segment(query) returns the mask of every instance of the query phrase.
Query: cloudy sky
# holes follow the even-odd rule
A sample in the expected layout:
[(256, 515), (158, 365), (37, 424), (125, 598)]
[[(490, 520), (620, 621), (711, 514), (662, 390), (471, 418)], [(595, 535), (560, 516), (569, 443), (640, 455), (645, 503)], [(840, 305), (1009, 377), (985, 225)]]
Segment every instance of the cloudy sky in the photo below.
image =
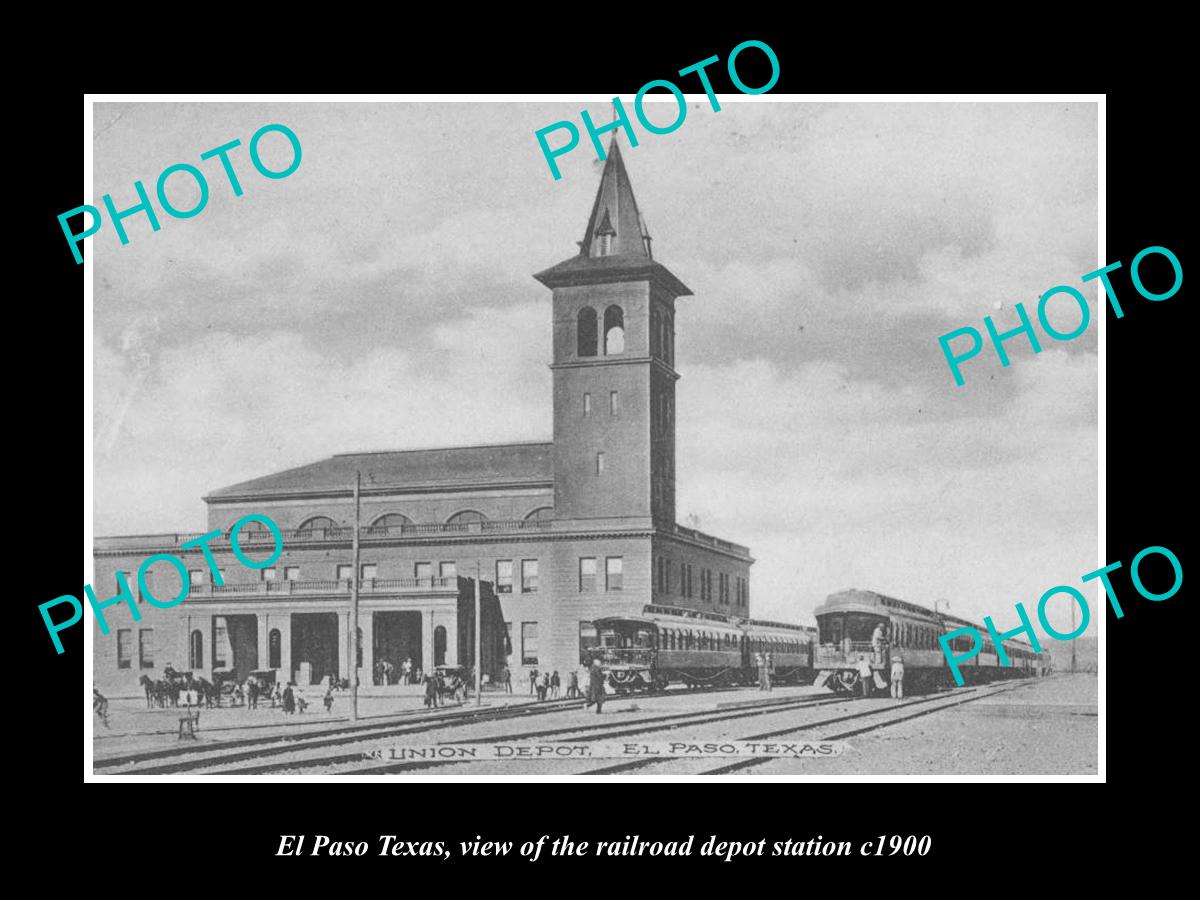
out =
[[(1023, 338), (1009, 342), (1013, 365), (1004, 370), (990, 352), (965, 364), (966, 386), (955, 387), (936, 337), (992, 314), (1001, 328), (1016, 326), (1016, 301), (1034, 314), (1040, 293), (1097, 268), (1096, 110), (1093, 104), (828, 104), (724, 102), (715, 114), (701, 96), (678, 131), (622, 148), (659, 259), (693, 289), (677, 316), (678, 519), (753, 548), (752, 602), (755, 615), (804, 621), (829, 592), (857, 586), (924, 603), (947, 598), (956, 614), (1016, 621), (1010, 609), (1107, 562), (1097, 558), (1096, 290), (1087, 286), (1093, 324), (1081, 338), (1033, 353)], [(575, 119), (582, 104), (271, 104), (97, 104), (94, 115), (95, 203), (111, 192), (118, 209), (135, 204), (134, 180), (151, 190), (160, 171), (177, 161), (195, 163), (210, 176), (209, 206), (191, 220), (162, 219), (156, 234), (141, 215), (125, 220), (131, 243), (121, 247), (110, 224), (88, 242), (95, 259), (95, 527), (97, 535), (201, 529), (204, 493), (219, 487), (345, 451), (545, 439), (551, 436), (550, 293), (530, 276), (576, 253), (601, 169), (587, 140), (560, 161), (562, 180), (551, 177), (532, 132), (560, 119)], [(285, 180), (267, 180), (252, 170), (246, 146), (257, 127), (278, 121), (293, 129), (303, 145), (303, 164)], [(236, 138), (243, 144), (231, 154), (245, 193), (235, 199), (215, 160), (200, 163), (199, 153)], [(274, 134), (261, 144), (266, 164), (281, 169), (291, 159), (286, 140)], [(197, 199), (185, 176), (173, 177), (168, 197), (185, 210)], [(1072, 331), (1079, 313), (1065, 301), (1050, 314), (1059, 331)], [(608, 104), (592, 103), (593, 119), (608, 121)]]

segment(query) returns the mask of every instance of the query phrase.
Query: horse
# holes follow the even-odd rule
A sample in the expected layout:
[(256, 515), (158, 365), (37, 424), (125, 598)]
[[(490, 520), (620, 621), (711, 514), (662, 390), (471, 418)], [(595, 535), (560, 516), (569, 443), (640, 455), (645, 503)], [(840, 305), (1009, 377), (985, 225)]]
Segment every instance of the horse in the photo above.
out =
[(199, 693), (205, 704), (206, 708), (212, 708), (214, 698), (216, 695), (216, 689), (214, 685), (202, 677), (196, 677), (194, 680), (195, 688)]
[(156, 686), (154, 681), (144, 674), (139, 677), (139, 684), (144, 688), (147, 705), (147, 709), (152, 709), (156, 696)]

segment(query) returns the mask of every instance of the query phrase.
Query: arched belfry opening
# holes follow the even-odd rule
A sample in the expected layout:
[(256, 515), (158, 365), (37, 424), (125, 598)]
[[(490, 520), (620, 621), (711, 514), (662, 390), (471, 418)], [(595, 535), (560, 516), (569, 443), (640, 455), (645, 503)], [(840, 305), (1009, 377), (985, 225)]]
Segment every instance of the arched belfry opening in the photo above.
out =
[(625, 344), (624, 327), (624, 315), (623, 310), (620, 306), (613, 304), (606, 309), (604, 315), (604, 339), (605, 355), (611, 355), (623, 353)]

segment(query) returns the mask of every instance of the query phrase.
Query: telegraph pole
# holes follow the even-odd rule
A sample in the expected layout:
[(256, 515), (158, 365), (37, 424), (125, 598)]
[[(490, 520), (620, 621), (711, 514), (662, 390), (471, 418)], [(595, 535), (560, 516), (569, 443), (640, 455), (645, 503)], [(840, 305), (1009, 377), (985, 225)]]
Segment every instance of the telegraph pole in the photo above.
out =
[(481, 587), (480, 583), (481, 571), (480, 563), (477, 559), (476, 568), (476, 575), (474, 589), (474, 643), (475, 679), (475, 702), (477, 706), (481, 705), (481, 673), (482, 669), (481, 650), (481, 633), (482, 629), (481, 614)]
[[(1073, 638), (1071, 642), (1071, 673), (1076, 672), (1076, 648), (1077, 638)], [(1074, 601), (1071, 602), (1071, 633), (1074, 634), (1075, 630), (1075, 611), (1076, 605)]]
[(351, 688), (351, 721), (358, 721), (358, 658), (359, 640), (358, 635), (359, 605), (360, 555), (360, 506), (361, 472), (356, 470), (356, 480), (354, 488), (354, 526), (352, 538), (352, 550), (353, 560), (349, 638), (350, 644), (349, 661)]

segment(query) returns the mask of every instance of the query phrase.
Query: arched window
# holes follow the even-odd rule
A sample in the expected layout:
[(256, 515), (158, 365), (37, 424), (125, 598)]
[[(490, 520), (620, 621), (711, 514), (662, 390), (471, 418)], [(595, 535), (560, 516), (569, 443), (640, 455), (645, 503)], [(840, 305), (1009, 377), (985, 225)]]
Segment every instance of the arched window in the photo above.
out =
[(202, 669), (204, 665), (203, 658), (203, 636), (202, 631), (197, 629), (192, 631), (190, 638), (189, 651), (189, 668), (194, 669)]
[(553, 514), (553, 507), (538, 507), (527, 514), (524, 518), (530, 521), (543, 521), (552, 518)]
[(398, 533), (401, 531), (404, 525), (411, 525), (412, 521), (407, 516), (397, 513), (388, 513), (377, 518), (371, 525), (371, 529), (384, 532), (394, 530)]
[(281, 633), (279, 629), (271, 629), (269, 633), (268, 642), (268, 667), (274, 669), (278, 669), (282, 667), (281, 658)]
[(624, 350), (624, 328), (623, 311), (620, 306), (612, 305), (605, 310), (604, 317), (604, 346), (606, 355), (621, 354)]
[(434, 666), (445, 664), (446, 649), (447, 643), (447, 632), (444, 626), (438, 625), (434, 631)]
[[(261, 540), (265, 540), (272, 533), (262, 521), (254, 520), (244, 524), (239, 530), (239, 541), (244, 541), (256, 539)], [(232, 540), (233, 527), (231, 526), (227, 535)]]
[(467, 509), (458, 512), (452, 515), (447, 521), (448, 524), (457, 524), (487, 521), (487, 517), (475, 510)]
[(336, 527), (336, 523), (330, 518), (326, 516), (315, 516), (302, 523), (297, 530), (297, 532), (304, 533), (310, 533), (316, 531), (322, 531)]
[(577, 318), (577, 355), (581, 357), (592, 357), (597, 355), (597, 314), (594, 308), (584, 306), (579, 312)]

